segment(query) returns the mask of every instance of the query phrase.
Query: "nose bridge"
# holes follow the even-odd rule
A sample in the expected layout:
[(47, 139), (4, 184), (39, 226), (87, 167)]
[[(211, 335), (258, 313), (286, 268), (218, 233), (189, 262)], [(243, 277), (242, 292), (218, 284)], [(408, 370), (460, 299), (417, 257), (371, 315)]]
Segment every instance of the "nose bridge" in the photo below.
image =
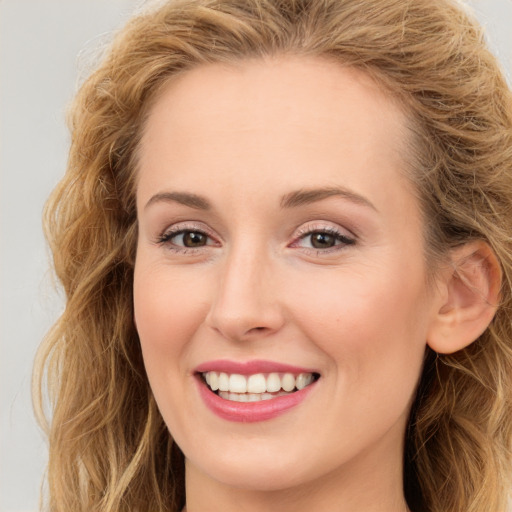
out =
[(258, 249), (253, 245), (240, 243), (232, 247), (223, 263), (223, 267), (219, 275), (218, 285), (207, 320), (213, 328), (220, 332), (227, 338), (235, 340), (240, 340), (257, 333), (268, 333), (277, 330), (281, 324), (282, 320), (272, 278), (272, 263), (269, 253), (263, 248)]

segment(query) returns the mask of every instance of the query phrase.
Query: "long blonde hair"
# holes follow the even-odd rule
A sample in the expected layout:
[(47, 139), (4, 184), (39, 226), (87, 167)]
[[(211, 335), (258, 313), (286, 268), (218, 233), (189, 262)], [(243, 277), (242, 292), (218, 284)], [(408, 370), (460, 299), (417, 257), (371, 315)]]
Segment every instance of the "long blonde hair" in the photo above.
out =
[[(502, 302), (489, 329), (468, 348), (451, 355), (428, 353), (406, 434), (404, 491), (412, 512), (504, 512), (511, 473), (512, 402), (512, 98), (496, 61), (485, 46), (480, 29), (454, 1), (442, 0), (179, 0), (167, 2), (132, 19), (115, 39), (110, 51), (79, 91), (71, 112), (72, 141), (67, 172), (48, 202), (45, 213), (46, 234), (53, 253), (55, 270), (67, 297), (66, 309), (39, 349), (34, 382), (36, 410), (49, 435), (48, 509), (53, 512), (177, 511), (184, 505), (184, 470), (182, 454), (174, 444), (157, 409), (144, 370), (132, 309), (132, 283), (137, 227), (134, 197), (138, 144), (150, 104), (170, 77), (202, 64), (281, 54), (322, 56), (366, 71), (405, 107), (411, 121), (410, 176), (416, 187), (425, 218), (426, 256), (431, 262), (455, 245), (478, 238), (490, 244), (503, 270)], [(44, 419), (43, 390), (48, 390), (52, 419), (48, 424)]]

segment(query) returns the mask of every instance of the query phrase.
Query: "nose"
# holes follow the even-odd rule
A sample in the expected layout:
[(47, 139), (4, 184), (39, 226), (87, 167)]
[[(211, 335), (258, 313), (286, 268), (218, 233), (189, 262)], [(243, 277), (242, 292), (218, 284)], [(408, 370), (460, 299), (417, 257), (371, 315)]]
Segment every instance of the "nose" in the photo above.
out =
[(276, 275), (270, 258), (251, 250), (232, 251), (223, 263), (219, 275), (216, 289), (206, 320), (207, 325), (231, 341), (242, 341), (266, 336), (276, 332), (281, 328), (284, 322), (283, 311), (278, 296)]

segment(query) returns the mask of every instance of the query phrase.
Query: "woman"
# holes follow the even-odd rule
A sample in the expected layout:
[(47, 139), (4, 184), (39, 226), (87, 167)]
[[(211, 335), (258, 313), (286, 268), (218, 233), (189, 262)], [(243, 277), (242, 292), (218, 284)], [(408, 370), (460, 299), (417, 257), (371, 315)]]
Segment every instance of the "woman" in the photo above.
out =
[(510, 321), (512, 262), (512, 105), (510, 92), (475, 23), (451, 1), (355, 0), (295, 1), (259, 0), (190, 0), (167, 3), (132, 20), (119, 35), (99, 68), (83, 86), (75, 102), (71, 125), (73, 137), (67, 174), (47, 205), (46, 223), (57, 272), (67, 294), (67, 308), (40, 351), (38, 375), (46, 368), (53, 408), (48, 475), (50, 510), (147, 511), (285, 510), (446, 512), (505, 510), (510, 475), (512, 327)]

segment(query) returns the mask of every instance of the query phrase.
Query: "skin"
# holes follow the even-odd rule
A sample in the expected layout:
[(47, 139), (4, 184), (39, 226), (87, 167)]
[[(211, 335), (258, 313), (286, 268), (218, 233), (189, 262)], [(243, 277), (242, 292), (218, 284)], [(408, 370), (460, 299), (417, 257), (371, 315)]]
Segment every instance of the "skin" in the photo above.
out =
[[(421, 369), (427, 337), (444, 298), (438, 288), (427, 287), (422, 222), (418, 202), (404, 173), (408, 121), (399, 107), (364, 74), (320, 59), (284, 57), (232, 65), (207, 65), (185, 73), (168, 85), (152, 107), (141, 144), (137, 198), (139, 234), (134, 281), (135, 317), (148, 377), (162, 416), (186, 458), (187, 512), (242, 510), (392, 512), (407, 510), (402, 489), (402, 462), (404, 429)], [(275, 419), (253, 423), (235, 423), (217, 417), (201, 402), (193, 370), (201, 363), (216, 359), (239, 361), (263, 359), (316, 369), (322, 376), (302, 403)], [(282, 199), (297, 191), (338, 187), (345, 193), (283, 208)], [(206, 245), (184, 249), (182, 236), (159, 241), (171, 228), (207, 233)], [(336, 229), (343, 237), (330, 249), (313, 248), (311, 232)], [(160, 195), (175, 192), (199, 195), (211, 205), (207, 210)]]

